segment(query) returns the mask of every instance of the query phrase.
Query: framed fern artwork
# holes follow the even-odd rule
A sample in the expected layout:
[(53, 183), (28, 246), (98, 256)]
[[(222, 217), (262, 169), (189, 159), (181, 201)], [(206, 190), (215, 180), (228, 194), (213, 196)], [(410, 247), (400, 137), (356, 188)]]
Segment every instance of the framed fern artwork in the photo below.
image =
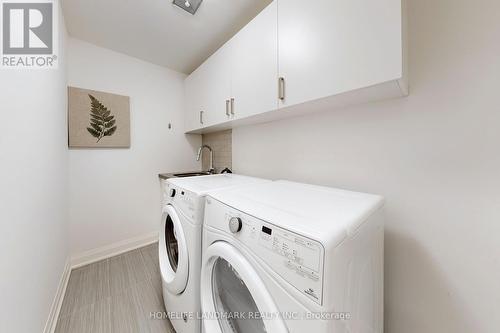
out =
[(130, 104), (129, 97), (103, 92), (78, 88), (74, 87), (68, 87), (68, 122), (69, 148), (130, 148)]

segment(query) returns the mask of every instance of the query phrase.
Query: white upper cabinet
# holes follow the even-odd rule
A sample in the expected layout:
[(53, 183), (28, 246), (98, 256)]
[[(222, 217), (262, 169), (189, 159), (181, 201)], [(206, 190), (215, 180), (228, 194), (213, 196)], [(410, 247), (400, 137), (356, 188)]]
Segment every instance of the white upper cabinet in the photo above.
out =
[(205, 96), (208, 92), (208, 87), (205, 83), (206, 76), (204, 72), (205, 66), (201, 66), (194, 71), (191, 75), (187, 77), (184, 84), (185, 92), (185, 127), (186, 131), (191, 131), (204, 127), (203, 121), (204, 105)]
[(231, 88), (230, 84), (231, 80), (230, 67), (231, 67), (230, 48), (230, 44), (226, 44), (218, 50), (206, 61), (189, 76), (186, 78), (185, 85), (186, 111), (186, 131), (191, 131), (221, 123), (229, 119), (225, 111), (225, 101), (230, 99), (231, 92)]
[[(400, 80), (403, 76), (402, 13), (401, 0), (317, 0), (313, 1), (293, 0), (276, 0), (278, 4), (279, 58), (279, 75), (284, 81), (284, 98), (279, 104), (284, 107), (302, 103), (396, 80)], [(398, 95), (403, 95), (405, 91), (400, 91)]]
[(322, 110), (328, 110), (353, 104), (403, 96), (407, 94), (405, 33), (404, 0), (275, 0), (186, 79), (186, 131), (192, 133), (208, 132), (245, 124), (257, 123)]
[(229, 42), (231, 46), (231, 90), (233, 101), (231, 110), (234, 114), (234, 119), (239, 119), (267, 111), (275, 110), (278, 106), (277, 91), (278, 66), (277, 61), (278, 57), (277, 50), (278, 43), (277, 38), (277, 3), (273, 2), (267, 7), (253, 20), (246, 26)]
[(226, 114), (226, 100), (229, 100), (231, 95), (231, 45), (227, 42), (209, 58), (202, 66), (206, 66), (207, 88), (208, 93), (205, 97), (206, 102), (206, 120), (205, 125), (212, 125), (221, 123), (228, 120), (228, 116)]

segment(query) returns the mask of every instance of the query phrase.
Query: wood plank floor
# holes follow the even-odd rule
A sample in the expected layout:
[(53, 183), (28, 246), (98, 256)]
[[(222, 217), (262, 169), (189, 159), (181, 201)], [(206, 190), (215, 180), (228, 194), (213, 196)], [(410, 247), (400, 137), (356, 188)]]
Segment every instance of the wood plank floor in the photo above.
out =
[(174, 331), (168, 319), (161, 320), (151, 316), (151, 312), (165, 312), (161, 286), (161, 280), (158, 263), (158, 243), (73, 270), (70, 277), (56, 328), (56, 333), (170, 333)]

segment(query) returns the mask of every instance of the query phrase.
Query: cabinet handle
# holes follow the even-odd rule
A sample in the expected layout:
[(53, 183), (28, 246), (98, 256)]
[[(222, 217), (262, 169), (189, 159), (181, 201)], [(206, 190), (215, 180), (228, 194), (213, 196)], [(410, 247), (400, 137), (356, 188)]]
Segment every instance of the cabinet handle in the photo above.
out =
[(200, 111), (199, 119), (201, 124), (203, 124), (203, 115), (204, 111)]
[(278, 98), (283, 101), (284, 101), (285, 97), (285, 79), (282, 77), (280, 77), (278, 81)]
[(234, 106), (234, 100), (236, 99), (232, 98), (231, 98), (230, 102), (230, 106), (231, 114), (234, 115), (235, 115)]
[(230, 104), (230, 100), (226, 100), (225, 103), (226, 101), (226, 114), (229, 118), (230, 114), (230, 110), (229, 112)]

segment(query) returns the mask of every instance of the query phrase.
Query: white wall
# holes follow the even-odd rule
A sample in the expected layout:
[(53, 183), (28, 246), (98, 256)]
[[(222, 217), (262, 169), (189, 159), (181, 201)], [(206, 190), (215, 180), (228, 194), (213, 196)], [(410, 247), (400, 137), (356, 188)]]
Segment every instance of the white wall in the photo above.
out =
[(382, 194), (387, 198), (386, 257), (386, 333), (498, 332), (500, 325), (498, 310), (500, 302), (500, 93), (500, 22), (498, 18), (500, 3), (495, 1), (409, 0), (410, 40), (410, 76), (411, 94), (408, 98), (316, 114), (300, 118), (233, 130), (233, 166), (236, 172), (259, 176), (288, 179)]
[[(131, 149), (80, 149), (70, 150), (70, 206), (71, 228), (71, 250), (73, 254), (158, 231), (160, 220), (160, 189), (157, 174), (163, 172), (198, 169), (202, 167), (196, 160), (196, 150), (201, 142), (201, 136), (184, 136), (183, 131), (183, 83), (185, 75), (71, 38), (69, 42), (68, 75), (68, 85), (130, 96), (131, 118)], [(167, 128), (168, 122), (172, 123), (172, 131)]]
[(68, 167), (66, 110), (66, 74), (65, 53), (66, 33), (62, 16), (59, 13), (59, 68), (55, 70), (0, 70), (0, 287), (0, 331), (25, 333), (42, 332), (46, 323), (69, 253), (68, 242)]

